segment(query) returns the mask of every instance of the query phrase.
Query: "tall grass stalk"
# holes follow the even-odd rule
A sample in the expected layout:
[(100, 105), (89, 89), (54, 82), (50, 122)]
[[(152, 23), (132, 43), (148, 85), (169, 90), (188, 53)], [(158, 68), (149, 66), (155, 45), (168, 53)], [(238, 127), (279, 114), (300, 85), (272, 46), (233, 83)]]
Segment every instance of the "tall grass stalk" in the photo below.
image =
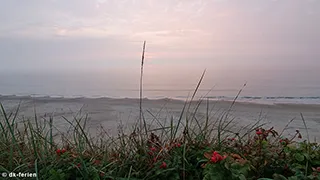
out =
[[(141, 61), (141, 65), (140, 80), (140, 95), (139, 102), (140, 100), (139, 104), (140, 112), (139, 118), (140, 124), (140, 131), (144, 128), (146, 134), (147, 136), (147, 129), (145, 119), (143, 117), (142, 100), (143, 102), (143, 69), (144, 67), (145, 55), (146, 41), (144, 41), (143, 46)], [(142, 123), (143, 121), (143, 125)]]

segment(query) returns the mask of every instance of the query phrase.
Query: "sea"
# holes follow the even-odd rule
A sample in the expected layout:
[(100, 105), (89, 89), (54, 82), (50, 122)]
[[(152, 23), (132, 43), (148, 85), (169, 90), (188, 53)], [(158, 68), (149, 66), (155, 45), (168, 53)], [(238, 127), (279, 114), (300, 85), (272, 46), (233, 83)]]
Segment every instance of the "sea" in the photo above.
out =
[[(233, 101), (235, 99), (239, 102), (243, 102), (263, 104), (320, 104), (320, 70), (314, 69), (297, 69), (284, 69), (246, 70), (235, 69), (211, 70), (207, 69), (195, 96), (195, 99), (206, 98), (213, 100)], [(0, 96), (19, 96), (73, 98), (102, 98), (106, 97), (111, 98), (139, 98), (140, 94), (140, 73), (139, 69), (132, 71), (123, 69), (116, 71), (103, 70), (97, 71), (83, 71), (45, 72), (32, 71), (24, 72), (0, 72)], [(159, 72), (152, 70), (144, 70), (142, 85), (143, 98), (154, 99), (172, 98), (173, 99), (185, 100), (191, 98), (199, 82), (204, 69), (203, 70), (193, 71), (177, 69), (168, 71), (163, 70)]]

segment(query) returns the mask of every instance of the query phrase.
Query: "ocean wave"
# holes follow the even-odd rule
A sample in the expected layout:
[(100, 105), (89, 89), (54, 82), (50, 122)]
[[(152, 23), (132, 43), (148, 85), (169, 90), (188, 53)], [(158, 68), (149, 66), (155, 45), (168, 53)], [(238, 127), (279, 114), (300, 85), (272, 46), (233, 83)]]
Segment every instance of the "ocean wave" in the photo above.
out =
[[(233, 96), (195, 96), (193, 100), (197, 100), (202, 98), (205, 99), (223, 101), (232, 101), (236, 99), (237, 102), (244, 102), (260, 104), (276, 104), (280, 103), (291, 104), (320, 104), (320, 96), (241, 96), (236, 98)], [(46, 98), (59, 99), (81, 99), (85, 98), (92, 99), (121, 99), (125, 98), (126, 99), (139, 99), (139, 97), (125, 97), (104, 96), (96, 95), (92, 96), (74, 95), (70, 96), (56, 95), (47, 95), (35, 94), (25, 95), (27, 94), (1, 95), (0, 93), (1, 98), (17, 99), (26, 98), (24, 99), (34, 98), (38, 98), (42, 99), (43, 98), (48, 99)], [(148, 96), (143, 99), (158, 100), (164, 99), (185, 100), (190, 100), (191, 96), (176, 96), (172, 97), (166, 96)]]
[[(320, 96), (303, 96), (305, 97), (299, 96), (241, 96), (236, 99), (241, 99), (264, 100), (269, 100), (267, 99), (274, 100), (286, 99), (291, 100), (298, 100), (309, 99), (320, 100)], [(236, 97), (226, 96), (207, 96), (204, 98), (215, 99), (233, 99)]]
[(320, 96), (242, 96), (235, 98), (236, 97), (226, 96), (212, 96), (208, 97), (204, 97), (211, 100), (230, 101), (232, 101), (236, 99), (237, 102), (242, 102), (260, 104), (266, 104), (270, 105), (285, 104), (308, 104), (312, 105), (313, 104), (317, 105), (320, 104)]

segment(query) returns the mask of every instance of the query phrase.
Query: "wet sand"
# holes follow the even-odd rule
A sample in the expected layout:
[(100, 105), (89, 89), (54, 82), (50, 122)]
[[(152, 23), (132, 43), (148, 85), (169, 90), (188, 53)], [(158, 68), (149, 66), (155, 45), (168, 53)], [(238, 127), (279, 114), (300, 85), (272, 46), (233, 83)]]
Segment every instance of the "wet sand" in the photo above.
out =
[[(136, 123), (139, 116), (139, 99), (122, 99), (100, 98), (96, 99), (82, 98), (59, 98), (43, 97), (39, 98), (27, 97), (5, 96), (0, 96), (0, 101), (8, 112), (13, 112), (20, 102), (19, 121), (27, 118), (34, 119), (35, 111), (39, 119), (48, 119), (51, 115), (53, 118), (54, 126), (61, 131), (65, 131), (69, 124), (62, 118), (64, 117), (70, 120), (75, 116), (79, 117), (88, 114), (87, 124), (90, 130), (93, 135), (98, 133), (97, 128), (102, 126), (110, 135), (117, 135), (119, 124), (123, 124), (124, 129), (130, 130)], [(230, 111), (229, 119), (234, 119), (233, 125), (240, 128), (256, 122), (260, 119), (260, 124), (265, 123), (267, 127), (273, 127), (280, 132), (284, 129), (290, 120), (294, 119), (290, 125), (286, 129), (284, 134), (289, 135), (293, 135), (298, 128), (305, 139), (307, 135), (300, 113), (302, 113), (307, 125), (310, 138), (313, 141), (320, 138), (320, 105), (288, 104), (265, 105), (261, 104), (245, 103), (238, 103), (238, 101)], [(155, 127), (159, 127), (158, 122), (162, 124), (168, 125), (171, 118), (176, 122), (180, 115), (184, 105), (183, 101), (168, 99), (153, 100), (143, 99), (143, 111), (147, 124), (151, 124)], [(210, 121), (214, 121), (222, 116), (221, 115), (229, 109), (231, 102), (221, 101), (209, 101)], [(200, 120), (206, 118), (207, 103), (205, 100), (199, 107), (197, 116)], [(190, 110), (192, 113), (196, 105), (196, 103), (192, 103)]]

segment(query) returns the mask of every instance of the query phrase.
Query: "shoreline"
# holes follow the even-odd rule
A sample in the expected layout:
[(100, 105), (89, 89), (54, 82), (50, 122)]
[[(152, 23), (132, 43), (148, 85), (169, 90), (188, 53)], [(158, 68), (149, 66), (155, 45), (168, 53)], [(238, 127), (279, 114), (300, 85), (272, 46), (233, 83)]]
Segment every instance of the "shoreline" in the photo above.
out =
[[(37, 115), (41, 118), (46, 118), (49, 116), (54, 116), (54, 121), (59, 128), (63, 128), (67, 125), (62, 117), (71, 118), (75, 115), (80, 112), (88, 115), (89, 119), (88, 124), (91, 127), (98, 127), (101, 125), (110, 131), (110, 134), (116, 135), (119, 122), (130, 128), (134, 125), (139, 117), (139, 99), (135, 98), (64, 98), (42, 97), (34, 97), (26, 96), (22, 97), (16, 96), (0, 96), (0, 101), (3, 105), (5, 109), (14, 112), (20, 102), (20, 108), (19, 115), (32, 118), (36, 110)], [(305, 128), (302, 121), (301, 112), (306, 120), (308, 129), (311, 139), (315, 138), (320, 139), (320, 134), (318, 130), (320, 126), (320, 105), (300, 104), (276, 104), (272, 105), (241, 102), (236, 101), (230, 113), (230, 118), (234, 118), (234, 125), (238, 127), (243, 127), (255, 123), (259, 120), (267, 126), (277, 128), (278, 132), (285, 128), (288, 130), (288, 134), (293, 133), (298, 129), (306, 135)], [(155, 100), (145, 98), (142, 105), (147, 122), (156, 125), (153, 121), (155, 114), (161, 122), (166, 123), (172, 116), (175, 122), (180, 115), (184, 105), (185, 101), (166, 98)], [(210, 115), (213, 120), (219, 119), (231, 106), (233, 102), (227, 101), (216, 101), (210, 100), (209, 105)], [(207, 108), (207, 102), (205, 99), (199, 107), (197, 113), (199, 120), (205, 116)], [(198, 106), (196, 100), (191, 103), (190, 113)], [(286, 126), (291, 119), (296, 119), (287, 127)], [(97, 133), (93, 129), (92, 133)]]
[[(46, 96), (18, 95), (1, 95), (0, 93), (0, 101), (3, 100), (19, 100), (23, 101), (28, 100), (42, 101), (40, 100), (51, 101), (73, 101), (82, 100), (86, 101), (95, 100), (120, 100), (118, 101), (124, 100), (137, 101), (141, 100), (139, 98), (117, 97), (89, 97), (81, 96), (77, 97), (51, 96)], [(318, 103), (294, 103), (282, 102), (270, 103), (255, 101), (243, 101), (239, 98), (235, 100), (235, 102), (235, 104), (248, 105), (255, 105), (264, 106), (268, 107), (273, 106), (281, 107), (282, 106), (301, 107), (320, 108), (320, 102)], [(166, 97), (162, 98), (149, 98), (145, 97), (142, 101), (167, 101), (185, 103), (187, 101), (179, 98), (170, 98)], [(209, 102), (214, 103), (232, 103), (234, 100), (215, 99), (207, 98), (206, 98), (201, 99), (205, 102), (209, 99)], [(191, 102), (198, 102), (200, 98), (196, 98)], [(190, 103), (190, 99), (186, 100)]]

